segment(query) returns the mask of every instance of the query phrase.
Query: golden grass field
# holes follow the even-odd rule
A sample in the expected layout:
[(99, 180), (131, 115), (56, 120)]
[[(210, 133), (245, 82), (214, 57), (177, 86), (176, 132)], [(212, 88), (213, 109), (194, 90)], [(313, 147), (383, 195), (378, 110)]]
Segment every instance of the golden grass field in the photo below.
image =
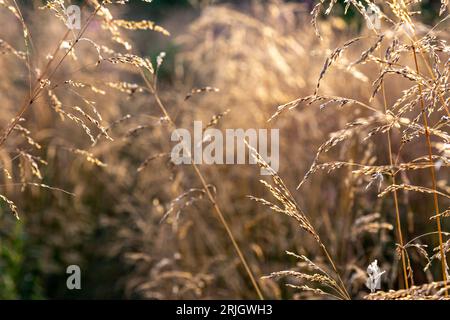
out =
[[(151, 13), (154, 3), (93, 0), (81, 1), (81, 28), (68, 29), (65, 10), (70, 0), (33, 1), (0, 0), (0, 71), (0, 100), (2, 107), (0, 122), (1, 203), (0, 212), (0, 299), (81, 298), (196, 299), (448, 299), (448, 252), (450, 248), (450, 188), (448, 184), (450, 160), (450, 93), (449, 1), (442, 0), (436, 7), (433, 22), (424, 18), (419, 1), (315, 1), (312, 12), (305, 3), (277, 1), (254, 1), (247, 5), (218, 4), (203, 6), (194, 14), (175, 12), (160, 21), (130, 20), (127, 14), (138, 3)], [(192, 129), (195, 120), (222, 131), (232, 128), (280, 129), (280, 168), (276, 173), (251, 147), (247, 150), (258, 164), (234, 165), (175, 165), (171, 159), (171, 135), (176, 128)], [(66, 267), (75, 264), (82, 268), (83, 290), (69, 292), (66, 287)], [(380, 287), (369, 289), (368, 283), (380, 279)], [(260, 176), (260, 167), (268, 169), (271, 175)]]

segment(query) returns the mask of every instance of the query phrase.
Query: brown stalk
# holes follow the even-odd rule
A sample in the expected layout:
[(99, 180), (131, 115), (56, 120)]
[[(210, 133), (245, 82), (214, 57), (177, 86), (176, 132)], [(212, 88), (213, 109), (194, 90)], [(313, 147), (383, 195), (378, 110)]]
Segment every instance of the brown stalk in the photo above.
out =
[[(404, 249), (404, 245), (401, 224), (399, 209), (398, 197), (397, 190), (394, 190), (393, 194), (394, 200), (395, 209), (396, 217), (396, 223), (398, 240), (401, 247), (401, 255), (403, 271), (404, 283), (406, 289), (409, 289), (408, 279), (406, 265), (406, 261)], [(393, 157), (392, 146), (391, 129), (387, 130), (388, 144), (388, 149), (390, 166), (393, 167)], [(384, 107), (384, 111), (387, 115), (387, 101), (384, 81), (383, 80), (381, 87), (383, 97)], [(396, 176), (395, 172), (392, 172), (392, 180), (393, 184), (396, 184)]]
[(320, 242), (320, 246), (326, 256), (332, 267), (340, 283), (340, 286), (337, 288), (341, 289), (339, 291), (346, 299), (351, 300), (351, 298), (347, 291), (344, 283), (336, 267), (334, 262), (325, 246), (322, 242)]
[[(443, 247), (443, 239), (442, 234), (441, 223), (439, 214), (440, 214), (437, 190), (436, 176), (434, 164), (432, 156), (432, 150), (430, 134), (428, 125), (428, 121), (426, 113), (425, 104), (422, 92), (422, 86), (418, 81), (418, 88), (419, 88), (421, 111), (423, 116), (423, 120), (426, 140), (428, 151), (430, 165), (430, 170), (432, 181), (432, 187), (434, 191), (433, 195), (434, 199), (434, 204), (436, 216), (436, 221), (438, 232), (439, 243), (441, 258), (441, 264), (443, 280), (446, 282), (447, 281), (446, 268), (446, 258), (445, 253)], [(414, 60), (416, 71), (419, 75), (419, 67), (417, 59), (416, 50), (414, 42), (412, 46)], [(448, 294), (447, 288), (445, 288), (445, 295), (447, 298)]]
[[(219, 220), (223, 226), (243, 266), (250, 279), (255, 290), (260, 300), (264, 300), (264, 297), (254, 275), (245, 258), (222, 212), (209, 188), (205, 178), (196, 164), (192, 160), (191, 162), (192, 166), (204, 189), (209, 200), (212, 204), (215, 212)], [(144, 73), (141, 70), (141, 74), (146, 84), (154, 96), (158, 106), (172, 127), (172, 128), (177, 129), (176, 125), (170, 116), (166, 108), (159, 97), (158, 93), (152, 85), (148, 80)], [(188, 150), (189, 157), (193, 158), (191, 154)]]

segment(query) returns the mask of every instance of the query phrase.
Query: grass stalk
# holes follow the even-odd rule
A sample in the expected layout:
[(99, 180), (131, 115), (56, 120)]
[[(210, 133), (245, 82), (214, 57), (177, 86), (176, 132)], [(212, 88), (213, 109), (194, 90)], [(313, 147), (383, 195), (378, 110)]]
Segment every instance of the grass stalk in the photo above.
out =
[[(399, 243), (401, 247), (401, 255), (403, 274), (405, 288), (407, 289), (409, 288), (407, 271), (406, 265), (406, 261), (404, 249), (404, 245), (399, 208), (398, 197), (397, 190), (394, 190), (393, 194), (395, 210), (396, 218), (396, 223), (397, 235)], [(391, 129), (389, 129), (387, 133), (388, 148), (389, 162), (391, 167), (394, 165), (393, 158), (392, 146)], [(387, 115), (387, 101), (384, 80), (381, 86), (381, 88), (383, 99), (384, 111)], [(392, 171), (392, 183), (396, 185), (396, 175), (394, 171)]]
[[(446, 259), (445, 252), (443, 246), (443, 242), (440, 214), (437, 190), (436, 176), (432, 152), (431, 139), (428, 125), (428, 121), (426, 113), (425, 102), (423, 97), (422, 88), (421, 84), (418, 81), (418, 85), (420, 97), (421, 112), (422, 112), (426, 141), (427, 146), (430, 165), (430, 173), (431, 175), (434, 203), (435, 212), (436, 216), (436, 220), (441, 258), (442, 277), (445, 282), (447, 281), (446, 268)], [(416, 50), (414, 42), (412, 46), (414, 60), (416, 71), (419, 75), (419, 67), (417, 57)], [(448, 297), (448, 291), (445, 287), (445, 296)]]

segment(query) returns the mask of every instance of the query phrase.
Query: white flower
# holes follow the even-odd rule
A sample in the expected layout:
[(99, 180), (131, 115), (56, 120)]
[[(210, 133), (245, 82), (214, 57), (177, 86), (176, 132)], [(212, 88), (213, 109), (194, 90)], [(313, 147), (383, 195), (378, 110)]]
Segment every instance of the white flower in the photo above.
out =
[(371, 293), (375, 292), (378, 289), (380, 289), (381, 285), (380, 286), (381, 280), (381, 276), (386, 272), (381, 270), (377, 264), (377, 260), (375, 260), (368, 266), (367, 271), (368, 277), (366, 281), (366, 285), (371, 291)]

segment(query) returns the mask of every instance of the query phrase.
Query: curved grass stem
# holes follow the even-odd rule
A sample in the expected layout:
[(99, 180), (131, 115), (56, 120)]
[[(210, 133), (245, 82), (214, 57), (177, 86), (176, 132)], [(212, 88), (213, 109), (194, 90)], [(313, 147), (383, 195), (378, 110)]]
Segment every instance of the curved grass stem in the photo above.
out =
[[(400, 246), (403, 248), (404, 244), (402, 230), (401, 225), (401, 221), (399, 209), (398, 197), (397, 190), (394, 190), (393, 194), (395, 210), (396, 218), (397, 235)], [(407, 271), (406, 264), (406, 259), (404, 250), (401, 250), (401, 255), (403, 274), (405, 288), (407, 289), (409, 288)], [(391, 168), (394, 165), (393, 158), (392, 146), (391, 129), (389, 129), (387, 134), (389, 161)], [(384, 80), (381, 85), (381, 89), (383, 98), (384, 111), (386, 115), (388, 110)], [(392, 181), (395, 186), (396, 183), (396, 176), (395, 172), (392, 172)]]
[[(420, 83), (418, 83), (420, 98), (421, 112), (422, 112), (424, 127), (429, 159), (430, 165), (430, 171), (432, 183), (432, 187), (435, 192), (433, 193), (434, 201), (434, 205), (436, 216), (436, 220), (439, 243), (439, 247), (441, 258), (442, 277), (445, 282), (447, 281), (446, 266), (446, 259), (445, 252), (443, 246), (443, 242), (441, 222), (439, 214), (440, 214), (437, 190), (436, 176), (433, 158), (432, 152), (431, 139), (428, 125), (428, 121), (426, 113), (425, 103), (422, 91), (422, 87)], [(414, 43), (412, 45), (413, 55), (416, 71), (419, 74), (419, 67), (417, 58), (416, 49)], [(448, 297), (448, 291), (445, 287), (445, 296)]]
[[(214, 197), (209, 188), (205, 178), (201, 172), (198, 166), (192, 160), (191, 162), (192, 166), (203, 187), (209, 200), (212, 204), (215, 212), (219, 220), (223, 226), (243, 266), (250, 279), (259, 299), (264, 301), (264, 297), (256, 279), (246, 259), (243, 254), (237, 241), (231, 230), (231, 229)], [(145, 74), (141, 70), (141, 74), (146, 84), (151, 92), (152, 92), (158, 106), (172, 127), (176, 130), (176, 124), (172, 119), (166, 108), (162, 102), (154, 86), (150, 82), (147, 78)], [(188, 156), (192, 158), (191, 154), (188, 150)]]

